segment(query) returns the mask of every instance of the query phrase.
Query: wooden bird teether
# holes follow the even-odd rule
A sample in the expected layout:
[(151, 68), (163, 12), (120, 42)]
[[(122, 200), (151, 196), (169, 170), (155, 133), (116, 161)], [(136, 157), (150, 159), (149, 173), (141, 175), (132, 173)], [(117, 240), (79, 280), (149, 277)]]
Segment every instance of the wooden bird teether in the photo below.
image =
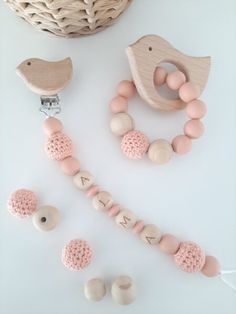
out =
[(181, 71), (185, 73), (188, 81), (200, 87), (200, 91), (202, 92), (207, 82), (210, 66), (210, 57), (192, 57), (185, 55), (176, 49), (164, 39), (156, 35), (148, 35), (141, 38), (127, 48), (127, 53), (133, 78), (136, 87), (139, 94), (144, 101), (154, 108), (165, 111), (169, 111), (184, 108), (186, 104), (183, 100), (179, 99), (173, 100), (165, 99), (159, 95), (155, 87), (154, 80), (154, 76), (156, 69), (160, 64), (165, 62), (173, 64)]

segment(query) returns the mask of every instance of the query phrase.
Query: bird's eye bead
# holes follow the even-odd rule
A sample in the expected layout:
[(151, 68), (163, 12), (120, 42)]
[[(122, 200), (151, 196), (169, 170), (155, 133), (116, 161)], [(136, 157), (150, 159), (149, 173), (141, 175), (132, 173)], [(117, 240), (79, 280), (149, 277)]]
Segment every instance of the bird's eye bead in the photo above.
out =
[(45, 144), (45, 149), (46, 153), (50, 159), (59, 161), (71, 156), (72, 156), (73, 151), (72, 146), (72, 142), (70, 138), (66, 135), (60, 132), (54, 134), (48, 138)]
[(118, 214), (115, 219), (117, 225), (122, 228), (126, 229), (130, 229), (131, 228), (135, 225), (136, 221), (137, 221), (136, 216), (132, 211), (128, 210), (121, 210)]
[(122, 96), (118, 96), (114, 98), (113, 98), (111, 102), (110, 103), (110, 108), (111, 112), (115, 114), (115, 113), (126, 112), (128, 111), (128, 102), (127, 98), (126, 98)]
[(76, 187), (81, 190), (86, 190), (90, 188), (94, 182), (94, 179), (92, 175), (87, 171), (80, 171), (73, 177), (73, 181)]
[(90, 246), (86, 241), (79, 239), (74, 239), (76, 240), (72, 240), (66, 245), (65, 246), (62, 251), (62, 262), (64, 266), (72, 270), (77, 271), (83, 269), (88, 266), (91, 262), (92, 258), (92, 250)]
[(120, 82), (117, 87), (117, 92), (119, 96), (122, 96), (126, 98), (132, 98), (136, 93), (136, 88), (133, 82), (132, 81), (124, 80)]
[(38, 200), (36, 194), (32, 191), (25, 189), (19, 189), (12, 193), (8, 201), (8, 209), (10, 213), (14, 216), (18, 218), (26, 218), (30, 216), (37, 210), (37, 206)]
[(140, 237), (144, 243), (152, 245), (157, 245), (160, 241), (161, 237), (161, 233), (158, 227), (152, 224), (150, 224), (145, 226), (140, 234)]
[(206, 114), (207, 110), (206, 106), (204, 102), (198, 99), (196, 99), (188, 103), (186, 108), (186, 112), (189, 118), (194, 119), (199, 119), (203, 118)]
[(146, 135), (139, 131), (135, 130), (134, 130), (125, 134), (121, 142), (121, 149), (124, 154), (125, 155), (129, 158), (135, 160), (142, 159), (147, 151), (149, 146), (149, 141)]
[(192, 119), (194, 120), (190, 120), (185, 123), (184, 130), (185, 135), (186, 135), (192, 139), (196, 139), (202, 136), (204, 132), (204, 126), (202, 122), (198, 119)]
[(59, 120), (53, 117), (50, 117), (46, 119), (43, 124), (43, 129), (46, 135), (49, 136), (53, 135), (54, 133), (61, 132), (63, 128), (62, 122)]
[(57, 208), (50, 206), (42, 206), (35, 212), (32, 218), (34, 226), (39, 230), (42, 231), (49, 231), (55, 228), (58, 224), (60, 220), (60, 214)]
[(201, 271), (205, 263), (205, 254), (201, 247), (194, 243), (190, 242), (182, 242), (177, 252), (174, 256), (174, 259), (177, 266), (183, 271), (191, 273)]
[(114, 114), (111, 120), (110, 124), (110, 128), (113, 134), (114, 134), (117, 136), (122, 136), (133, 129), (134, 127), (134, 123), (133, 119), (129, 114), (125, 113), (116, 113), (118, 114)]
[(163, 67), (157, 67), (157, 68), (154, 74), (154, 84), (157, 86), (161, 86), (166, 82), (167, 74), (168, 74), (167, 70)]
[(94, 196), (92, 200), (92, 204), (94, 208), (95, 209), (99, 211), (106, 211), (110, 209), (112, 207), (113, 203), (113, 199), (110, 193), (109, 193), (105, 191), (100, 191), (102, 192), (99, 192)]
[(80, 169), (80, 164), (79, 160), (73, 157), (68, 157), (60, 161), (60, 166), (64, 174), (70, 176), (74, 176)]
[(186, 103), (188, 103), (198, 98), (199, 98), (200, 94), (201, 94), (200, 87), (197, 85), (191, 82), (186, 82), (180, 87), (179, 91), (179, 95), (180, 99), (184, 101)]
[(168, 74), (166, 79), (166, 83), (169, 88), (173, 90), (178, 90), (186, 81), (186, 77), (184, 73), (178, 70), (179, 71), (175, 71)]

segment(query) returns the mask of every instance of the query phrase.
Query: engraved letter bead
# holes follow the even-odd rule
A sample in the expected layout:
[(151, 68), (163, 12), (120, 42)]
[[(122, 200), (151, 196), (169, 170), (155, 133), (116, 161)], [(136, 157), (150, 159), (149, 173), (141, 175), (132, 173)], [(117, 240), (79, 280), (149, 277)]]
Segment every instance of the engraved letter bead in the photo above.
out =
[(87, 171), (79, 171), (75, 176), (74, 174), (73, 181), (74, 183), (77, 188), (81, 190), (86, 190), (91, 187), (94, 181), (94, 179), (92, 175)]
[(113, 199), (110, 193), (109, 193), (105, 191), (101, 191), (93, 197), (92, 202), (94, 208), (99, 211), (105, 211), (110, 209), (113, 204)]
[(144, 242), (151, 245), (155, 245), (158, 244), (161, 238), (161, 233), (158, 227), (152, 224), (148, 224), (150, 225), (146, 225), (140, 234), (140, 236), (143, 241)]
[(128, 210), (121, 210), (117, 216), (116, 216), (115, 220), (117, 225), (125, 229), (129, 229), (133, 227), (137, 221), (136, 216), (132, 211)]

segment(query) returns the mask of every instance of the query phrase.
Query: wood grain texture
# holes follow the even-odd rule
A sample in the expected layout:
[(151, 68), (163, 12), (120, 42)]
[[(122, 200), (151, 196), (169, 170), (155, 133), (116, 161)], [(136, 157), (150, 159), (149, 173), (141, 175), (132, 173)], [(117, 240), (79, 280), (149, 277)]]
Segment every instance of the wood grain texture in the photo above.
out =
[(55, 95), (59, 92), (65, 88), (70, 81), (72, 76), (72, 62), (70, 58), (67, 58), (61, 61), (55, 62), (50, 62), (39, 59), (34, 58), (23, 61), (17, 68), (16, 71), (18, 75), (22, 78), (25, 83), (31, 90), (37, 94), (46, 96), (50, 96)]
[(188, 80), (200, 86), (201, 92), (203, 91), (207, 82), (210, 69), (210, 64), (211, 60), (210, 57), (193, 57), (185, 55), (176, 49), (164, 39), (156, 35), (148, 35), (141, 38), (136, 42), (127, 48), (127, 53), (133, 78), (138, 92), (145, 102), (154, 108), (164, 111), (176, 110), (184, 108), (186, 104), (181, 99), (172, 100), (166, 99), (160, 96), (157, 91), (154, 82), (154, 74), (157, 66), (163, 63), (170, 63), (175, 65), (180, 70), (184, 72)]

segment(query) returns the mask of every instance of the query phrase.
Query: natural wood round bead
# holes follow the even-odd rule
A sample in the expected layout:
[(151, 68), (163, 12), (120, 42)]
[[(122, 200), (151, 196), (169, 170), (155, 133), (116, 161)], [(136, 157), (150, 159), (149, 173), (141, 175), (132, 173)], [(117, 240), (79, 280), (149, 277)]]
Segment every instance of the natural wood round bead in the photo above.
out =
[(122, 136), (133, 129), (134, 127), (134, 123), (132, 118), (129, 114), (125, 113), (118, 113), (114, 115), (113, 115), (112, 119), (110, 123), (110, 128), (113, 134), (117, 135), (118, 136)]
[(36, 228), (41, 231), (49, 231), (55, 228), (58, 224), (60, 220), (60, 214), (57, 208), (50, 206), (42, 206), (35, 212), (32, 218), (33, 223)]
[(74, 183), (77, 188), (81, 190), (86, 190), (91, 187), (94, 181), (94, 179), (92, 175), (87, 171), (79, 171), (75, 176), (74, 174), (73, 181)]
[(113, 300), (119, 304), (123, 305), (127, 305), (132, 303), (135, 300), (136, 296), (136, 288), (132, 279), (133, 278), (131, 278), (127, 276), (120, 276), (116, 278), (115, 279), (112, 284), (111, 292)]
[(85, 295), (88, 300), (97, 302), (98, 301), (102, 300), (106, 293), (106, 289), (105, 285), (104, 280), (103, 280), (99, 278), (92, 278), (94, 279), (90, 279), (85, 285), (84, 290)]
[(140, 234), (140, 237), (143, 241), (144, 242), (151, 245), (155, 245), (158, 244), (161, 238), (161, 233), (158, 227), (152, 224), (148, 224), (150, 225), (146, 225)]
[(117, 225), (125, 229), (129, 229), (133, 227), (137, 221), (136, 216), (132, 211), (128, 210), (121, 210), (117, 216), (116, 216), (115, 220)]
[(92, 204), (95, 209), (99, 211), (105, 211), (110, 209), (113, 204), (113, 199), (110, 193), (109, 193), (105, 191), (101, 191), (94, 196), (92, 200)]
[(168, 162), (171, 158), (173, 154), (173, 150), (171, 144), (167, 141), (163, 139), (159, 139), (151, 143), (148, 150), (148, 155), (149, 159), (155, 163), (160, 164), (164, 164)]

